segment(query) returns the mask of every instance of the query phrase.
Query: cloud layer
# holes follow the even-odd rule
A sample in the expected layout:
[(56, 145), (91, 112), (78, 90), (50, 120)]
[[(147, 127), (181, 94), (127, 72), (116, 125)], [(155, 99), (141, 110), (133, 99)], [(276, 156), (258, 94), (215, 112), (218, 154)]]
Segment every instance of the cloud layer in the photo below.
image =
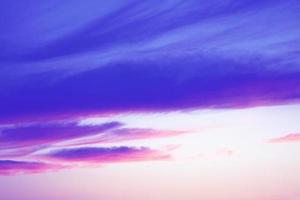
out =
[[(0, 130), (0, 142), (1, 146), (0, 159), (0, 174), (5, 175), (10, 175), (28, 173), (37, 173), (76, 167), (73, 163), (79, 163), (86, 166), (114, 163), (143, 161), (164, 160), (171, 158), (168, 150), (153, 149), (146, 147), (122, 146), (110, 146), (114, 143), (123, 142), (134, 140), (151, 139), (176, 136), (187, 133), (187, 131), (163, 130), (159, 130), (148, 128), (126, 128), (126, 124), (115, 121), (91, 125), (86, 124), (84, 125), (79, 122), (56, 121), (56, 122), (26, 124), (3, 127)], [(98, 145), (111, 145), (104, 147)]]
[[(27, 121), (72, 118), (110, 113), (153, 111), (162, 111), (203, 108), (233, 108), (292, 103), (298, 102), (300, 97), (299, 42), (300, 29), (298, 20), (300, 7), (297, 1), (251, 1), (245, 0), (237, 3), (231, 0), (210, 2), (193, 0), (156, 2), (150, 1), (115, 1), (105, 4), (93, 0), (89, 0), (83, 4), (77, 0), (72, 3), (59, 4), (55, 1), (46, 1), (26, 5), (26, 10), (5, 0), (1, 15), (3, 19), (9, 19), (12, 9), (16, 14), (13, 21), (5, 20), (0, 22), (2, 30), (0, 39), (4, 47), (0, 55), (0, 77), (1, 81), (0, 106), (0, 122), (5, 123)], [(88, 9), (90, 14), (83, 14), (82, 9)], [(66, 12), (71, 7), (74, 12)], [(28, 10), (32, 15), (26, 15)], [(56, 16), (55, 20), (50, 16)]]

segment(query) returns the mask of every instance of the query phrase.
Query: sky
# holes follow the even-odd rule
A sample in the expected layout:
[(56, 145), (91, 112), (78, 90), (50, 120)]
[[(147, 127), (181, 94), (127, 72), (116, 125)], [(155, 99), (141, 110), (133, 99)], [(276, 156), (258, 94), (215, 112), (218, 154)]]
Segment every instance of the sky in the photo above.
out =
[(50, 0), (39, 1), (33, 0), (22, 1), (2, 0), (0, 10), (0, 200), (162, 200), (298, 200), (300, 196), (300, 122), (300, 4), (298, 0), (240, 0), (162, 0), (113, 0), (107, 1), (85, 0), (70, 0), (66, 1)]

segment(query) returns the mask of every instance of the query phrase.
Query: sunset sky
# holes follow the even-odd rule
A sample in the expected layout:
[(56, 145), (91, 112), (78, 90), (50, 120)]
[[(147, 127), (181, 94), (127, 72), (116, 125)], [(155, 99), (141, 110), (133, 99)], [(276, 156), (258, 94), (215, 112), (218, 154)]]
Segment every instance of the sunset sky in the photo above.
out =
[(2, 0), (0, 10), (0, 200), (300, 200), (300, 2), (296, 0), (211, 0), (107, 0), (70, 0), (66, 1), (50, 0)]

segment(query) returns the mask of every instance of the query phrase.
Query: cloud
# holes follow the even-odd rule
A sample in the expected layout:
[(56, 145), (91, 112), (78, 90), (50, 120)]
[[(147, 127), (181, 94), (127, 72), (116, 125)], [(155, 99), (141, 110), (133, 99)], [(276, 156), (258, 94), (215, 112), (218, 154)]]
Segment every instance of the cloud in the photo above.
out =
[[(67, 118), (76, 118), (88, 115), (111, 113), (152, 111), (158, 112), (176, 110), (207, 108), (239, 108), (263, 105), (285, 104), (299, 101), (300, 95), (300, 72), (296, 73), (263, 69), (268, 63), (252, 60), (237, 62), (229, 60), (217, 60), (213, 58), (193, 59), (188, 58), (180, 60), (176, 59), (166, 62), (161, 60), (145, 62), (129, 62), (114, 64), (89, 72), (81, 73), (65, 79), (51, 86), (41, 85), (37, 87), (33, 85), (23, 89), (25, 96), (20, 97), (18, 92), (5, 97), (0, 106), (0, 118), (2, 122), (9, 121), (22, 121), (24, 117), (28, 115), (27, 120), (38, 118), (58, 119), (61, 115)], [(22, 104), (17, 103), (22, 100)]]
[(57, 167), (52, 166), (54, 165), (49, 165), (45, 163), (39, 162), (18, 161), (12, 160), (0, 160), (0, 175), (12, 175), (19, 174), (34, 173), (38, 173), (42, 172), (56, 169)]
[(32, 146), (18, 147), (10, 148), (6, 147), (4, 148), (2, 147), (0, 151), (0, 159), (5, 159), (20, 158), (25, 157), (41, 150), (48, 148), (51, 145), (45, 145), (41, 143), (42, 144)]
[[(164, 130), (133, 128), (124, 128), (125, 124), (115, 121), (95, 125), (81, 125), (76, 122), (67, 122), (59, 121), (48, 123), (21, 124), (8, 126), (3, 126), (0, 132), (0, 143), (1, 147), (0, 156), (2, 160), (0, 163), (0, 175), (10, 175), (28, 173), (38, 173), (48, 171), (54, 169), (61, 169), (67, 167), (77, 167), (71, 163), (77, 162), (89, 166), (96, 163), (97, 164), (144, 161), (159, 160), (165, 160), (170, 158), (171, 156), (168, 152), (172, 150), (171, 148), (160, 150), (155, 150), (145, 147), (129, 147), (125, 146), (107, 147), (85, 147), (89, 144), (105, 144), (133, 140), (167, 137), (175, 136), (186, 133), (186, 131)], [(30, 159), (30, 162), (24, 161), (15, 161), (15, 159)], [(51, 165), (46, 163), (50, 161)]]
[(122, 128), (125, 124), (115, 121), (94, 125), (80, 125), (75, 122), (63, 122), (41, 123), (18, 125), (9, 127), (5, 127), (0, 130), (0, 141), (2, 152), (0, 153), (0, 157), (26, 155), (40, 150), (49, 148), (52, 146), (69, 146), (89, 144), (102, 144), (113, 143), (132, 140), (150, 139), (152, 138), (171, 137), (187, 133), (189, 131), (177, 130), (159, 130), (148, 128)]
[(143, 147), (138, 148), (134, 147), (121, 146), (119, 147), (90, 147), (74, 148), (57, 150), (49, 153), (45, 157), (52, 160), (58, 160), (66, 162), (70, 162), (91, 163), (89, 164), (98, 163), (108, 163), (129, 162), (159, 160), (163, 160), (170, 159), (170, 155), (166, 153), (157, 150), (153, 150), (149, 148)]
[(110, 138), (112, 138), (112, 141), (120, 141), (127, 140), (142, 139), (157, 138), (166, 137), (170, 137), (180, 135), (188, 132), (186, 131), (166, 130), (147, 129), (137, 128), (119, 128), (121, 129), (116, 129), (111, 131), (112, 137), (108, 138), (108, 142)]
[[(0, 124), (42, 120), (74, 119), (86, 116), (127, 112), (161, 112), (175, 110), (210, 108), (236, 108), (283, 104), (299, 102), (300, 96), (299, 46), (296, 45), (299, 40), (300, 30), (298, 22), (300, 8), (295, 0), (254, 2), (248, 0), (237, 2), (231, 0), (221, 1), (168, 1), (158, 4), (152, 1), (113, 1), (105, 6), (99, 1), (89, 0), (85, 3), (77, 2), (61, 4), (46, 1), (27, 5), (31, 15), (26, 14), (6, 0), (2, 15), (4, 19), (10, 19), (10, 9), (17, 9), (13, 20), (4, 20), (0, 22), (3, 34), (0, 38), (5, 50), (0, 53), (0, 102)], [(67, 12), (72, 7), (73, 13)], [(278, 22), (270, 24), (270, 20)], [(82, 10), (89, 10), (88, 14)], [(73, 7), (82, 8), (77, 10)], [(72, 21), (75, 16), (76, 22)]]
[(95, 135), (114, 128), (120, 127), (122, 124), (118, 122), (110, 122), (98, 125), (90, 126), (80, 126), (73, 122), (71, 123), (60, 123), (36, 124), (24, 126), (17, 126), (0, 130), (0, 142), (1, 148), (12, 148), (28, 146), (52, 144), (59, 142), (64, 142), (64, 141), (78, 138), (88, 136)]
[(268, 141), (271, 143), (285, 143), (296, 142), (300, 142), (300, 133), (292, 133), (294, 134), (290, 134), (280, 137), (271, 139), (271, 140)]
[(85, 166), (92, 166), (102, 164), (132, 162), (167, 160), (171, 159), (171, 155), (168, 153), (172, 149), (158, 150), (152, 149), (145, 147), (136, 147), (118, 146), (113, 147), (86, 147), (68, 148), (52, 150), (46, 150), (47, 153), (41, 153), (31, 156), (25, 157), (33, 161), (23, 161), (10, 159), (0, 160), (0, 175), (13, 175), (20, 174), (41, 173), (49, 171), (54, 171), (63, 169), (68, 168), (73, 168)]
[(78, 145), (99, 143), (114, 143), (118, 142), (136, 140), (151, 139), (169, 137), (177, 136), (179, 135), (188, 133), (188, 131), (166, 130), (159, 130), (147, 128), (117, 128), (102, 134), (90, 138), (86, 138), (80, 139), (76, 141), (70, 142), (70, 145)]
[(33, 156), (26, 156), (33, 161), (23, 161), (10, 159), (0, 160), (0, 175), (11, 175), (22, 174), (41, 173), (49, 171), (54, 171), (63, 169), (68, 168), (73, 168), (85, 166), (92, 166), (102, 164), (132, 162), (167, 160), (171, 159), (171, 155), (169, 153), (169, 149), (162, 150), (158, 150), (152, 149), (145, 147), (136, 147), (118, 146), (113, 147), (86, 147), (68, 148), (52, 150), (47, 150), (46, 152), (37, 154)]

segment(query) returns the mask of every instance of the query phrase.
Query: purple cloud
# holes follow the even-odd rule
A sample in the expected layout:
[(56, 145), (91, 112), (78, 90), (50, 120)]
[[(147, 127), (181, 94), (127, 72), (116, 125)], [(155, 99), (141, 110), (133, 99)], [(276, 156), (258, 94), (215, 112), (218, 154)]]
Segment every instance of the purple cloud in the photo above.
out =
[[(3, 127), (0, 133), (0, 141), (1, 147), (0, 158), (6, 159), (0, 162), (0, 175), (11, 175), (23, 173), (37, 173), (47, 171), (54, 169), (60, 169), (68, 166), (72, 166), (72, 163), (76, 162), (88, 165), (96, 164), (143, 161), (158, 160), (165, 160), (170, 158), (169, 150), (155, 150), (144, 147), (139, 148), (122, 146), (120, 147), (79, 147), (75, 148), (74, 146), (78, 145), (98, 143), (111, 143), (132, 140), (145, 139), (176, 136), (187, 132), (185, 131), (163, 130), (132, 128), (123, 128), (121, 122), (111, 122), (98, 125), (88, 125), (82, 126), (74, 122), (70, 123), (54, 122), (53, 123), (20, 125), (12, 127)], [(38, 162), (14, 161), (14, 159), (21, 159), (25, 157), (34, 160), (38, 159)], [(65, 147), (65, 149), (51, 150), (54, 147)], [(43, 161), (51, 161), (52, 165), (45, 164)], [(41, 152), (50, 152), (45, 155)]]
[(56, 123), (40, 124), (36, 124), (24, 126), (18, 126), (10, 128), (5, 128), (2, 130), (0, 130), (0, 142), (1, 148), (12, 148), (28, 146), (41, 145), (52, 144), (57, 142), (61, 142), (82, 137), (88, 136), (95, 135), (114, 128), (120, 127), (122, 124), (118, 122), (111, 122), (93, 126), (80, 126), (75, 123)]
[(192, 59), (185, 60), (172, 59), (167, 63), (160, 60), (144, 63), (129, 62), (116, 64), (67, 78), (51, 86), (40, 84), (39, 87), (32, 86), (22, 89), (26, 96), (19, 97), (18, 93), (11, 93), (5, 97), (0, 106), (0, 120), (7, 121), (21, 120), (28, 115), (28, 119), (43, 117), (47, 119), (57, 119), (61, 115), (67, 118), (75, 118), (81, 116), (108, 113), (116, 113), (133, 111), (137, 112), (148, 111), (164, 111), (203, 108), (237, 108), (298, 102), (300, 97), (300, 72), (288, 72), (277, 70), (277, 71), (262, 69), (270, 63), (253, 60), (238, 62), (227, 60), (218, 60), (214, 58)]
[[(0, 17), (4, 19), (11, 19), (11, 13), (15, 13), (14, 20), (0, 20), (1, 33), (0, 42), (4, 48), (0, 53), (0, 123), (7, 123), (44, 120), (73, 119), (86, 116), (126, 112), (161, 112), (173, 110), (208, 108), (235, 108), (294, 103), (300, 101), (299, 41), (300, 37), (299, 14), (299, 6), (295, 0), (251, 1), (241, 1), (237, 3), (231, 0), (223, 2), (219, 1), (198, 2), (193, 0), (184, 2), (176, 0), (162, 3), (158, 5), (152, 1), (132, 2), (126, 1), (104, 4), (100, 2), (86, 3), (77, 2), (62, 5), (47, 1), (26, 5), (32, 15), (22, 13), (22, 7), (5, 1)], [(50, 18), (58, 9), (61, 14), (54, 19)], [(50, 23), (40, 23), (33, 19), (45, 20)], [(89, 16), (82, 12), (82, 7), (89, 11)], [(73, 15), (78, 16), (76, 23), (72, 22)], [(52, 9), (39, 11), (50, 5)], [(67, 12), (71, 7), (76, 14)], [(270, 25), (269, 21), (277, 21)]]
[(19, 161), (11, 160), (0, 160), (0, 175), (12, 175), (19, 174), (34, 173), (38, 173), (51, 170), (57, 169), (57, 167), (40, 162)]
[(147, 129), (137, 128), (121, 128), (110, 131), (110, 135), (107, 135), (103, 137), (103, 141), (106, 142), (114, 142), (130, 140), (147, 139), (155, 138), (170, 137), (180, 135), (188, 132), (186, 131), (166, 130)]
[(85, 138), (79, 140), (74, 142), (70, 142), (71, 145), (78, 145), (98, 143), (112, 143), (126, 141), (134, 140), (151, 139), (177, 136), (179, 135), (188, 133), (188, 131), (166, 130), (159, 130), (147, 128), (141, 129), (143, 128), (118, 128), (107, 132), (94, 137), (85, 139)]
[[(36, 173), (40, 173), (48, 171), (59, 170), (66, 168), (75, 167), (79, 167), (73, 163), (76, 163), (85, 165), (104, 164), (113, 163), (145, 161), (166, 160), (170, 159), (172, 155), (168, 154), (169, 150), (156, 150), (144, 147), (133, 147), (122, 146), (118, 147), (87, 147), (73, 148), (54, 150), (50, 151), (49, 153), (36, 155), (31, 157), (33, 160), (38, 158), (39, 161), (22, 161), (9, 159), (5, 160), (0, 160), (0, 175), (12, 175), (19, 174)], [(51, 163), (47, 162), (51, 161)]]
[(90, 164), (97, 163), (107, 163), (128, 162), (142, 161), (159, 160), (163, 160), (170, 159), (170, 155), (167, 153), (161, 151), (155, 150), (150, 149), (145, 147), (135, 148), (137, 147), (130, 147), (123, 146), (119, 147), (90, 147), (74, 148), (57, 150), (50, 153), (44, 156), (49, 159), (67, 162), (77, 162)]
[(21, 158), (29, 155), (44, 149), (50, 146), (50, 145), (39, 144), (39, 145), (30, 146), (20, 147), (10, 148), (6, 147), (4, 148), (0, 148), (0, 158), (3, 159)]

